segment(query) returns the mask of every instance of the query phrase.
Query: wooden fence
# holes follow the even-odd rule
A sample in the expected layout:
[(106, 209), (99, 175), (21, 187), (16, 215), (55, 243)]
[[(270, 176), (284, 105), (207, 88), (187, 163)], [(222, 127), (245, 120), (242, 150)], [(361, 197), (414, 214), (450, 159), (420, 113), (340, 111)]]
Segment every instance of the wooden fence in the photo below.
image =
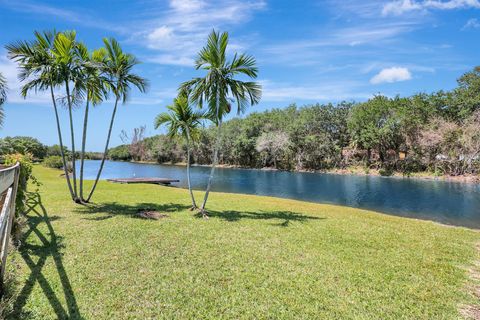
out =
[(18, 163), (11, 167), (0, 170), (0, 206), (1, 210), (0, 215), (0, 290), (0, 296), (3, 291), (4, 277), (9, 244), (11, 230), (15, 215), (15, 202), (19, 180), (20, 168), (20, 164)]

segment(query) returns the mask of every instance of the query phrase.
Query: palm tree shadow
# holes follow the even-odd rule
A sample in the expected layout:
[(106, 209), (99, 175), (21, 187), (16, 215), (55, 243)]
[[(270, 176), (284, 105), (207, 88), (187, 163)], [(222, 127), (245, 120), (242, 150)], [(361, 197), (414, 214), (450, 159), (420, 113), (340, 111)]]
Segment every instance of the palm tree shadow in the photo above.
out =
[(78, 207), (74, 210), (78, 213), (87, 214), (103, 214), (102, 216), (88, 217), (83, 219), (98, 221), (106, 220), (118, 215), (130, 216), (136, 218), (139, 211), (157, 211), (163, 213), (170, 213), (177, 212), (189, 209), (191, 206), (173, 203), (160, 204), (156, 203), (139, 203), (132, 205), (122, 204), (115, 202), (108, 202), (106, 203), (92, 204), (84, 206)]
[[(310, 216), (300, 213), (289, 211), (260, 211), (256, 212), (244, 211), (228, 210), (226, 211), (209, 211), (207, 216), (214, 218), (219, 218), (231, 222), (235, 222), (243, 219), (264, 220), (280, 220), (281, 222), (273, 224), (282, 227), (287, 227), (292, 222), (305, 222), (311, 220), (322, 220), (327, 218), (322, 217)], [(197, 217), (202, 217), (202, 214), (197, 214)]]
[[(50, 222), (60, 218), (55, 216), (50, 217), (42, 203), (41, 198), (39, 193), (30, 192), (27, 195), (25, 215), (27, 219), (28, 230), (22, 236), (19, 252), (31, 272), (29, 276), (14, 303), (13, 319), (22, 319), (30, 317), (23, 309), (37, 281), (54, 311), (58, 319), (83, 319), (80, 313), (72, 287), (62, 261), (62, 255), (61, 250), (65, 247), (62, 243), (62, 237), (56, 235)], [(53, 258), (54, 263), (60, 279), (62, 289), (66, 302), (66, 306), (63, 305), (56, 293), (50, 284), (48, 279), (43, 275), (42, 270), (46, 262), (49, 257)], [(40, 241), (40, 245), (28, 240), (35, 235)], [(47, 230), (42, 232), (37, 228), (43, 224), (46, 224)]]

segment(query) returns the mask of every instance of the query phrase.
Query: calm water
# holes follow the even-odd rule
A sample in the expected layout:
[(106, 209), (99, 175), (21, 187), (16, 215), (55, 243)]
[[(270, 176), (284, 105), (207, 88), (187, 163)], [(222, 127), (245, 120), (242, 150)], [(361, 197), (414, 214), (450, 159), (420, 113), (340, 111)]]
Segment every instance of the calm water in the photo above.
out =
[[(301, 173), (255, 170), (239, 169), (224, 169), (218, 168), (216, 173), (212, 190), (216, 191), (273, 196), (314, 202), (336, 204), (373, 210), (390, 214), (438, 221), (444, 223), (475, 228), (480, 228), (480, 185), (438, 181), (432, 181), (402, 178), (306, 173)], [(114, 178), (139, 177), (158, 177), (179, 179), (178, 187), (186, 187), (186, 171), (184, 167), (109, 161), (105, 166), (101, 179)], [(192, 184), (195, 189), (205, 189), (206, 183), (210, 169), (206, 167), (191, 167)], [(100, 161), (86, 161), (85, 175), (87, 179), (94, 179)]]

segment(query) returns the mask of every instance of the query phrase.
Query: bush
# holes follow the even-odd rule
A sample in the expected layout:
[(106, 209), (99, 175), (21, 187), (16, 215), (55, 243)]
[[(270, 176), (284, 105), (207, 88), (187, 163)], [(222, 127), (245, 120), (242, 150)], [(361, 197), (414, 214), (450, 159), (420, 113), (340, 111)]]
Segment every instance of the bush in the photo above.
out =
[(47, 147), (38, 140), (34, 138), (30, 137), (17, 136), (15, 137), (6, 137), (0, 140), (0, 154), (15, 154), (17, 153), (27, 155), (25, 154), (29, 154), (34, 159), (42, 159), (46, 156), (47, 152)]
[(33, 185), (37, 186), (41, 185), (36, 178), (32, 175), (33, 159), (32, 155), (28, 154), (24, 155), (16, 153), (18, 154), (10, 154), (5, 156), (4, 163), (7, 166), (12, 166), (19, 162), (20, 164), (20, 171), (15, 206), (15, 217), (11, 232), (14, 243), (18, 244), (21, 238), (22, 226), (26, 225), (23, 215), (25, 212), (27, 196), (28, 196), (27, 189), (29, 180)]
[(108, 150), (108, 155), (109, 159), (113, 160), (128, 161), (132, 159), (132, 157), (129, 151), (128, 146), (129, 145), (122, 145), (115, 147)]
[(388, 168), (382, 168), (379, 170), (379, 174), (382, 176), (389, 176), (393, 175), (394, 171), (391, 167), (386, 167)]
[(60, 156), (50, 156), (46, 158), (45, 158), (43, 162), (43, 164), (45, 167), (52, 168), (61, 169), (63, 168), (63, 164), (62, 157)]

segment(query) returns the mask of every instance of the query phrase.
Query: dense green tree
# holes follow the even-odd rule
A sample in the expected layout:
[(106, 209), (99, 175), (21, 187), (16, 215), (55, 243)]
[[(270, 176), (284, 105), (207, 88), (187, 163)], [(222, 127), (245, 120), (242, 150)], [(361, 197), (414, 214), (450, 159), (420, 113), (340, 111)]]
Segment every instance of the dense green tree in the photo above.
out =
[[(352, 110), (349, 120), (348, 125), (352, 138), (353, 142), (357, 147), (368, 150), (369, 155), (372, 149), (377, 151), (382, 163), (386, 160), (387, 152), (390, 148), (398, 152), (400, 147), (403, 142), (403, 138), (401, 134), (401, 122), (398, 116), (397, 104), (392, 99), (379, 95), (368, 101), (357, 105)], [(368, 155), (367, 161), (370, 160)]]
[(0, 152), (2, 155), (18, 153), (23, 155), (30, 154), (33, 158), (38, 160), (44, 158), (47, 154), (47, 147), (35, 138), (22, 136), (17, 136), (15, 137), (6, 137), (0, 140)]
[(476, 110), (480, 110), (480, 65), (472, 70), (464, 74), (457, 80), (458, 86), (452, 93), (449, 100), (449, 111), (450, 117), (458, 122), (466, 119), (472, 115)]
[(128, 161), (132, 159), (132, 157), (129, 152), (128, 145), (119, 145), (119, 146), (109, 149), (108, 153), (109, 159), (113, 160), (122, 161)]
[(63, 146), (62, 151), (60, 145), (56, 144), (55, 145), (49, 146), (47, 148), (46, 156), (60, 156), (61, 158), (62, 152), (67, 157), (65, 158), (70, 158), (70, 153), (67, 147), (65, 146)]

